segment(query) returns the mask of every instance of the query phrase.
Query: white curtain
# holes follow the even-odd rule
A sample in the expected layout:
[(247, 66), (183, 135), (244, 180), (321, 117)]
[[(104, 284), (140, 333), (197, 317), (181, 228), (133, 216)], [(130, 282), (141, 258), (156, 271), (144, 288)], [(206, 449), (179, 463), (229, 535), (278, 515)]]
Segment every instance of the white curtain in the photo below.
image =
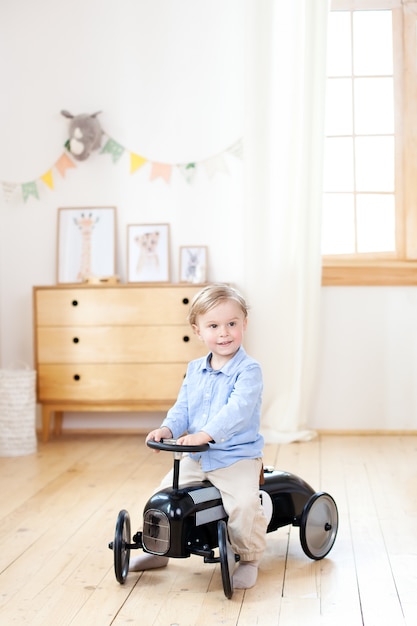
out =
[(247, 0), (246, 48), (245, 123), (244, 145), (245, 149), (245, 291), (251, 304), (250, 323), (256, 330), (248, 329), (247, 342), (248, 351), (262, 363), (265, 385), (263, 405), (262, 432), (269, 443), (308, 440), (316, 435), (308, 427), (309, 408), (314, 387), (317, 358), (321, 275), (321, 258), (320, 245), (325, 86), (325, 61), (328, 0)]

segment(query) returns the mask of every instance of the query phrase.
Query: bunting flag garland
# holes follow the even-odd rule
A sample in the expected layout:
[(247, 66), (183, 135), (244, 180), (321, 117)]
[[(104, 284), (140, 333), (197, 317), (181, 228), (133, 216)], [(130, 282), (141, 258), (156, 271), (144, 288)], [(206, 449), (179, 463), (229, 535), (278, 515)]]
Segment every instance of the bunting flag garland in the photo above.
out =
[(217, 171), (218, 172), (222, 171), (228, 174), (228, 169), (223, 157), (223, 155), (219, 155), (209, 159), (204, 163), (207, 174), (211, 180)]
[(123, 153), (125, 149), (120, 144), (113, 140), (114, 139), (109, 138), (104, 147), (101, 151), (101, 154), (109, 153), (112, 157), (113, 163), (115, 163), (119, 160)]
[(24, 202), (26, 202), (29, 196), (33, 196), (37, 199), (39, 200), (39, 197), (37, 188), (35, 180), (30, 182), (27, 182), (22, 184), (22, 194)]
[(55, 166), (62, 177), (64, 178), (67, 169), (74, 168), (76, 167), (75, 163), (71, 160), (67, 154), (68, 153), (63, 153), (60, 158), (59, 158), (55, 164)]
[(190, 163), (183, 165), (179, 165), (177, 166), (180, 172), (184, 177), (187, 182), (190, 183), (192, 182), (195, 176), (197, 170), (196, 165), (195, 163)]
[(147, 162), (147, 159), (134, 153), (130, 153), (130, 171), (131, 175), (133, 173), (141, 167)]
[[(152, 161), (140, 154), (135, 153), (129, 150), (109, 136), (103, 135), (105, 142), (99, 153), (101, 155), (110, 155), (111, 159), (114, 164), (118, 163), (125, 151), (129, 154), (131, 175), (143, 169), (144, 165), (149, 165), (150, 169), (149, 178), (151, 182), (160, 179), (167, 184), (171, 182), (174, 169), (178, 171), (188, 184), (192, 183), (202, 166), (210, 180), (218, 173), (229, 174), (229, 169), (224, 155), (228, 154), (240, 159), (243, 157), (243, 143), (241, 139), (221, 153), (198, 162), (180, 163), (175, 164)], [(19, 187), (25, 204), (30, 197), (40, 200), (38, 186), (40, 181), (50, 190), (55, 190), (54, 177), (54, 169), (58, 172), (61, 177), (65, 178), (67, 170), (78, 167), (71, 157), (69, 139), (64, 144), (65, 150), (53, 165), (44, 173), (34, 180), (21, 183), (6, 181), (0, 181), (5, 201), (9, 203)]]
[(229, 148), (228, 152), (238, 158), (242, 159), (243, 157), (243, 140), (241, 139)]
[(162, 178), (167, 183), (169, 183), (171, 177), (172, 171), (172, 165), (162, 163), (154, 162), (150, 165), (152, 166), (150, 177), (151, 182), (152, 181), (158, 178)]
[(55, 188), (54, 187), (53, 177), (52, 172), (52, 168), (45, 173), (45, 174), (41, 176), (41, 180), (51, 189)]
[(14, 193), (18, 186), (18, 184), (17, 183), (5, 182), (6, 181), (2, 182), (2, 188), (4, 196), (6, 202), (9, 202)]

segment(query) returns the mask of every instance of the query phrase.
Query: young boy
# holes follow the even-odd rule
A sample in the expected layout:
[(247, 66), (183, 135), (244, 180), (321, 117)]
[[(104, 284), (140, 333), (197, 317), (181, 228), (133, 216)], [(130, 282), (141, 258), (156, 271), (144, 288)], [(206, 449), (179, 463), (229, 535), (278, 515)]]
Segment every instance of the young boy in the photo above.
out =
[[(212, 284), (202, 289), (194, 298), (191, 304), (188, 320), (199, 339), (204, 342), (209, 351), (207, 356), (190, 362), (175, 405), (169, 410), (160, 428), (149, 433), (146, 440), (159, 441), (166, 438), (176, 438), (178, 444), (193, 445), (210, 443), (209, 450), (184, 456), (180, 467), (180, 484), (207, 479), (218, 488), (222, 495), (224, 509), (228, 515), (228, 532), (232, 550), (241, 557), (233, 578), (233, 588), (249, 588), (256, 584), (259, 562), (265, 548), (267, 523), (259, 498), (259, 481), (262, 464), (263, 437), (259, 433), (262, 388), (263, 384), (260, 365), (245, 353), (242, 343), (247, 324), (248, 308), (243, 297), (234, 289), (224, 284)], [(168, 557), (145, 554), (132, 561), (130, 569), (134, 571), (166, 566)], [(157, 490), (172, 485), (172, 474), (168, 473)]]

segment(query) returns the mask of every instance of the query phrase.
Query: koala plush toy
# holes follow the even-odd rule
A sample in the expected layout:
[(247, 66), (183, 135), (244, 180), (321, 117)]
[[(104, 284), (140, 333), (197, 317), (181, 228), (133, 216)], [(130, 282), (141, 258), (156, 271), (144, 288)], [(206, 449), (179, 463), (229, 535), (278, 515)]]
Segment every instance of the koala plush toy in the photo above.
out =
[(69, 130), (69, 139), (66, 145), (74, 158), (81, 161), (87, 159), (92, 151), (98, 149), (101, 144), (101, 140), (103, 133), (97, 118), (101, 111), (91, 114), (81, 114), (75, 116), (63, 109), (60, 113), (65, 117), (70, 119)]

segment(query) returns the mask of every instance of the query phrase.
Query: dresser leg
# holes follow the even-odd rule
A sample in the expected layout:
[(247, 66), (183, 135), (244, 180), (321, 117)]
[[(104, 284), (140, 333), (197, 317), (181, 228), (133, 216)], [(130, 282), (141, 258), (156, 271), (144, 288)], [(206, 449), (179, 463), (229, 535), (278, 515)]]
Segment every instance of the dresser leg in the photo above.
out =
[(46, 405), (42, 405), (42, 438), (44, 443), (48, 442), (50, 429), (50, 422), (51, 412), (50, 408)]
[(58, 436), (62, 435), (62, 430), (63, 412), (61, 411), (55, 411), (54, 430), (55, 435)]

